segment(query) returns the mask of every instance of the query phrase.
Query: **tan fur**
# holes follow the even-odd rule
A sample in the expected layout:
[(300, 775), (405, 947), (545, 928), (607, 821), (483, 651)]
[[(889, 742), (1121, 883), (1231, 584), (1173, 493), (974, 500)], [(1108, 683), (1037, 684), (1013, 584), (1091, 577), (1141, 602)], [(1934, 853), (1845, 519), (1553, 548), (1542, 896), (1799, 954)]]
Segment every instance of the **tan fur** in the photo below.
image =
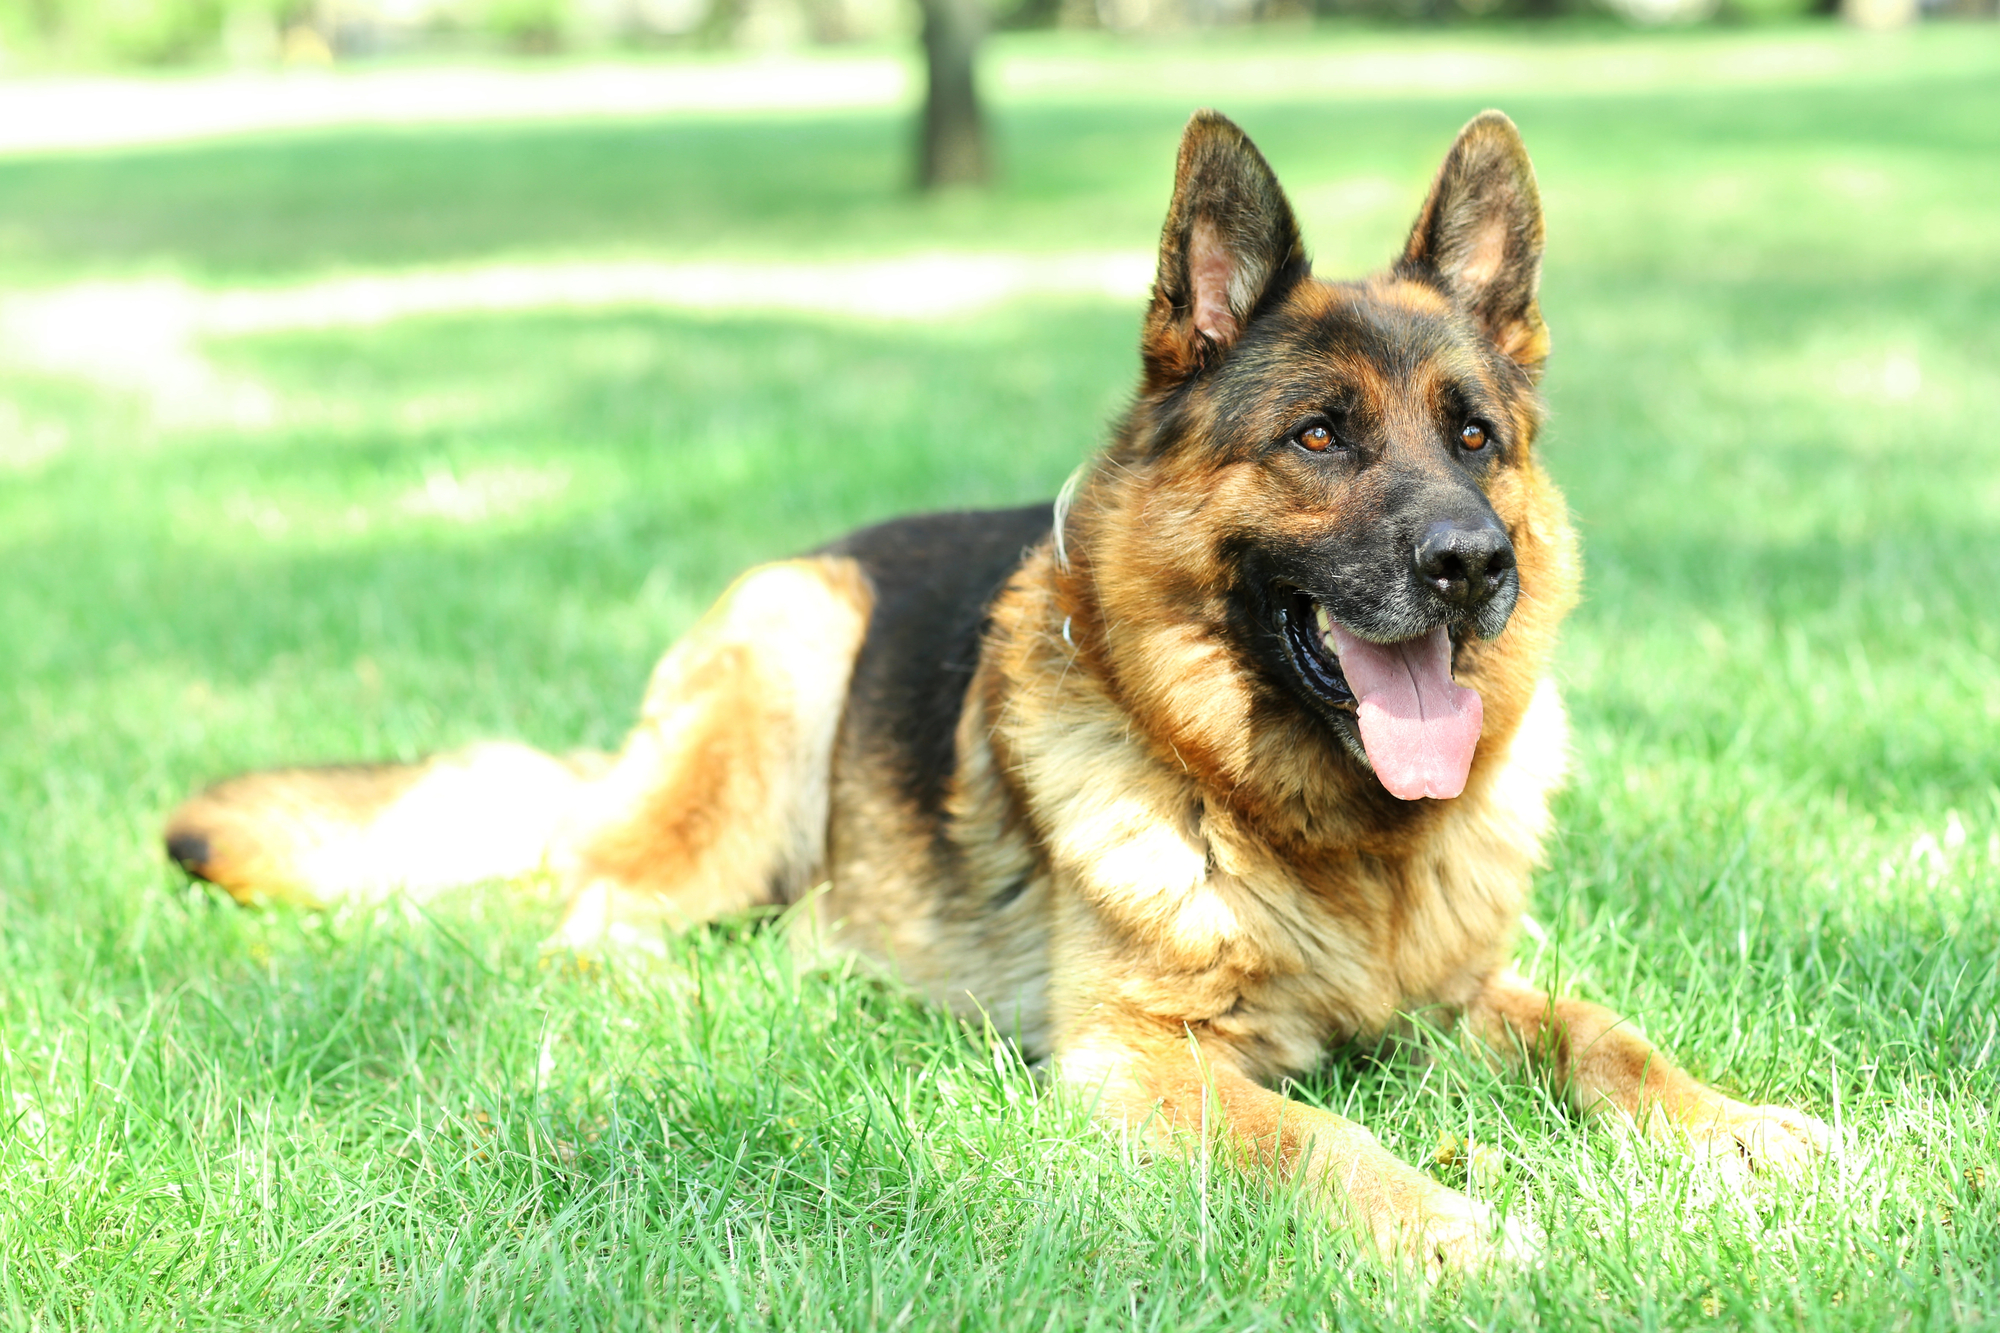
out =
[(1102, 1089), (1104, 1109), (1128, 1122), (1198, 1137), (1203, 1145), (1280, 1178), (1300, 1179), (1314, 1195), (1338, 1201), (1349, 1220), (1383, 1258), (1417, 1261), (1428, 1275), (1495, 1257), (1516, 1261), (1532, 1257), (1533, 1242), (1482, 1204), (1444, 1186), (1388, 1153), (1363, 1125), (1286, 1098), (1246, 1076), (1227, 1048), (1166, 1024), (1104, 1021), (1075, 1043), (1064, 1074)]
[(354, 765), (280, 770), (247, 775), (217, 785), (184, 803), (168, 821), (166, 840), (187, 867), (247, 902), (270, 897), (314, 906), (399, 892), (418, 896), (457, 885), (530, 873), (542, 864), (545, 848), (603, 757), (577, 754), (563, 761), (519, 745), (488, 742), (412, 765)]
[[(1234, 125), (1203, 112), (1188, 127), (1144, 333), (1142, 390), (1112, 445), (1067, 488), (1055, 522), (991, 599), (953, 723), (941, 805), (928, 806), (908, 773), (924, 710), (849, 687), (881, 636), (886, 593), (858, 557), (823, 555), (754, 569), (657, 668), (638, 725), (617, 758), (579, 766), (511, 748), (405, 770), (254, 775), (197, 797), (173, 817), (178, 860), (237, 891), (325, 897), (393, 881), (397, 855), (415, 861), (411, 813), (472, 830), (508, 827), (507, 863), (547, 861), (573, 894), (558, 943), (657, 942), (657, 930), (823, 887), (813, 911), (828, 939), (880, 960), (921, 992), (1014, 1038), (1128, 1124), (1220, 1145), (1257, 1169), (1292, 1178), (1385, 1251), (1430, 1271), (1531, 1249), (1521, 1229), (1389, 1156), (1364, 1127), (1286, 1099), (1266, 1086), (1346, 1041), (1388, 1033), (1413, 1009), (1455, 1013), (1497, 1061), (1545, 1063), (1584, 1113), (1759, 1165), (1792, 1166), (1830, 1142), (1824, 1125), (1789, 1109), (1747, 1106), (1695, 1081), (1603, 1008), (1534, 991), (1507, 964), (1567, 751), (1566, 720), (1548, 671), (1558, 623), (1577, 597), (1577, 549), (1562, 498), (1532, 454), (1547, 333), (1534, 300), (1543, 233), (1532, 171), (1510, 123), (1487, 112), (1455, 144), (1393, 272), (1357, 285), (1313, 280), (1290, 211), (1267, 165)], [(1458, 635), (1451, 674), (1480, 695), (1484, 720), (1462, 795), (1397, 801), (1244, 636), (1244, 548), (1384, 532), (1408, 487), (1465, 485), (1471, 475), (1509, 541), (1519, 588), (1502, 628)], [(1315, 394), (1336, 398), (1389, 464), (1342, 473), (1284, 443)], [(1504, 444), (1470, 462), (1449, 451), (1455, 405), (1473, 393)], [(423, 866), (497, 873), (463, 835)], [(505, 820), (475, 775), (513, 768), (527, 797), (510, 797)], [(1384, 329), (1398, 356), (1329, 330)]]
[(610, 937), (657, 946), (659, 924), (682, 927), (758, 903), (787, 901), (816, 880), (823, 866), (831, 755), (849, 668), (866, 629), (871, 594), (851, 561), (819, 557), (764, 565), (740, 578), (698, 625), (655, 667), (637, 725), (616, 760), (568, 822), (551, 860), (573, 891), (573, 904), (556, 940), (571, 947), (592, 948)]
[(1626, 1020), (1602, 1007), (1574, 999), (1552, 997), (1530, 987), (1508, 969), (1490, 977), (1468, 1007), (1469, 1024), (1491, 1049), (1518, 1062), (1533, 1057), (1550, 1064), (1578, 1111), (1623, 1127), (1636, 1125), (1655, 1138), (1682, 1141), (1699, 1153), (1793, 1170), (1834, 1146), (1828, 1126), (1789, 1108), (1744, 1104), (1696, 1081), (1637, 1033)]
[(572, 906), (557, 939), (573, 947), (597, 947), (609, 941), (658, 945), (660, 925), (681, 927), (759, 902), (783, 900), (809, 884), (823, 866), (830, 755), (850, 665), (868, 621), (869, 589), (850, 561), (822, 558), (776, 562), (745, 573), (655, 669), (638, 723), (617, 756), (575, 755), (561, 761), (520, 745), (486, 743), (411, 766), (357, 765), (258, 772), (221, 783), (184, 803), (168, 820), (166, 841), (186, 867), (246, 900), (268, 896), (320, 905), (395, 891), (419, 893), (551, 868), (571, 888)]

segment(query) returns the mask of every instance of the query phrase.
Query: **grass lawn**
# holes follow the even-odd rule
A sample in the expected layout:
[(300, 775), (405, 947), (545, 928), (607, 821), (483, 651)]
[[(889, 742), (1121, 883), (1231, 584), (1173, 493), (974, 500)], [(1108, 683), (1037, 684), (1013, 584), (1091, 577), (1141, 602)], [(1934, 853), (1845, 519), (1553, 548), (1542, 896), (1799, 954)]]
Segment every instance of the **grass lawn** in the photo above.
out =
[[(1054, 254), (1152, 246), (1182, 119), (1202, 99), (1240, 116), (1292, 189), (1325, 272), (1385, 262), (1455, 128), (1482, 104), (1504, 105), (1535, 152), (1550, 216), (1545, 309), (1556, 336), (1545, 452), (1585, 532), (1589, 584), (1559, 662), (1576, 725), (1576, 769), (1520, 958), (1533, 976), (1627, 1011), (1698, 1073), (1749, 1099), (1791, 1102), (1841, 1125), (1849, 1147), (1809, 1182), (1740, 1182), (1577, 1125), (1542, 1088), (1499, 1083), (1455, 1050), (1355, 1053), (1301, 1087), (1422, 1163), (1449, 1137), (1477, 1144), (1474, 1188), (1511, 1198), (1549, 1237), (1547, 1266), (1420, 1294), (1380, 1278), (1327, 1226), (1224, 1169), (1139, 1157), (988, 1041), (838, 962), (794, 962), (779, 931), (745, 920), (675, 940), (663, 965), (548, 965), (536, 950), (560, 905), (536, 885), (335, 914), (241, 910), (171, 873), (154, 842), (166, 808), (200, 781), (276, 761), (411, 756), (488, 735), (615, 745), (654, 657), (738, 568), (898, 511), (1044, 498), (1097, 439), (1133, 377), (1137, 304), (1048, 295), (950, 319), (892, 322), (764, 313), (529, 309), (148, 343), (148, 326), (106, 306), (70, 366), (0, 358), (0, 1316), (18, 1327), (1583, 1328), (2000, 1328), (2000, 28), (1939, 26), (1892, 40), (1815, 30), (1659, 34), (1259, 34), (1119, 51), (1072, 39), (1013, 40), (995, 118), (1008, 177), (990, 199), (916, 200), (901, 189), (910, 126), (892, 111), (341, 131), (0, 161), (0, 298), (171, 281), (205, 292), (473, 262), (645, 257), (820, 262), (932, 250)], [(1384, 74), (1371, 85), (1312, 74), (1321, 57)], [(1433, 1169), (1465, 1185), (1464, 1151)]]

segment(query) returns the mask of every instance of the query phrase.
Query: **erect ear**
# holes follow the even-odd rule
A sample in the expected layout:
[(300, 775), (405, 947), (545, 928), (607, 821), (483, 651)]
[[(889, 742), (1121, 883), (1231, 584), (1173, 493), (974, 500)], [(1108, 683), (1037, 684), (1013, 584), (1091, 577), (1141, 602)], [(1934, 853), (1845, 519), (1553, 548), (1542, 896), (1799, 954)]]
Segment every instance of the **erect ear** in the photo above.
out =
[(1494, 344), (1533, 378), (1538, 378), (1548, 351), (1548, 336), (1536, 301), (1545, 231), (1533, 169), (1515, 125), (1500, 111), (1487, 110), (1465, 125), (1446, 157), (1395, 270), (1396, 275), (1436, 285), (1474, 318)]
[(1190, 118), (1180, 144), (1173, 199), (1162, 232), (1157, 272), (1142, 342), (1149, 386), (1160, 387), (1186, 378), (1234, 343), (1265, 296), (1306, 274), (1307, 263), (1292, 210), (1263, 156), (1235, 124), (1213, 111), (1203, 109)]

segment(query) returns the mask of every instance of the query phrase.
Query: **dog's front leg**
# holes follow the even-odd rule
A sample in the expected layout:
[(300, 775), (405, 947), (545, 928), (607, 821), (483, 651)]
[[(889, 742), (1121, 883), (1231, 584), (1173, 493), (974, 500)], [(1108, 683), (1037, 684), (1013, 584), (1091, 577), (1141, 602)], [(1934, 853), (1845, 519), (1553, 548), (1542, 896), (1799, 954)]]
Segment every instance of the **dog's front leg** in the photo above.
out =
[(1682, 1144), (1701, 1154), (1737, 1161), (1754, 1168), (1794, 1171), (1832, 1146), (1834, 1133), (1823, 1122), (1788, 1107), (1746, 1104), (1694, 1079), (1614, 1012), (1581, 1000), (1554, 997), (1533, 987), (1508, 968), (1489, 977), (1466, 1013), (1474, 1033), (1504, 1058), (1526, 1056), (1545, 1061), (1580, 1112), (1593, 1117), (1613, 1116), (1623, 1123), (1635, 1123), (1655, 1138)]
[(1072, 1035), (1059, 1059), (1065, 1080), (1099, 1092), (1104, 1112), (1135, 1129), (1154, 1129), (1241, 1162), (1277, 1182), (1296, 1178), (1345, 1223), (1372, 1240), (1379, 1254), (1432, 1278), (1496, 1259), (1513, 1262), (1532, 1259), (1538, 1249), (1522, 1227), (1499, 1217), (1486, 1205), (1445, 1186), (1386, 1151), (1364, 1125), (1284, 1097), (1249, 1078), (1228, 1041), (1195, 1025), (1172, 1025), (1146, 1016), (1099, 1011), (1085, 1029)]

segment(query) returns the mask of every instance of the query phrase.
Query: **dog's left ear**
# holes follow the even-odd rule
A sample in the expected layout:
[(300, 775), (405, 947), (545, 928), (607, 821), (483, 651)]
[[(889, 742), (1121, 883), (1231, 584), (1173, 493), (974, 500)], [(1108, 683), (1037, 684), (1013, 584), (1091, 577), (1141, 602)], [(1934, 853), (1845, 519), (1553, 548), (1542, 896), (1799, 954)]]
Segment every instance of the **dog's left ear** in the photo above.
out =
[(1548, 335), (1536, 300), (1545, 232), (1533, 168), (1515, 125), (1501, 111), (1487, 110), (1465, 125), (1446, 157), (1395, 269), (1396, 275), (1437, 286), (1472, 316), (1498, 348), (1534, 379), (1538, 379), (1548, 352)]
[(1163, 230), (1155, 283), (1141, 343), (1149, 388), (1160, 388), (1184, 380), (1235, 343), (1265, 297), (1305, 275), (1308, 267), (1294, 214), (1269, 165), (1241, 129), (1215, 111), (1203, 110), (1191, 117), (1181, 140), (1173, 198)]

